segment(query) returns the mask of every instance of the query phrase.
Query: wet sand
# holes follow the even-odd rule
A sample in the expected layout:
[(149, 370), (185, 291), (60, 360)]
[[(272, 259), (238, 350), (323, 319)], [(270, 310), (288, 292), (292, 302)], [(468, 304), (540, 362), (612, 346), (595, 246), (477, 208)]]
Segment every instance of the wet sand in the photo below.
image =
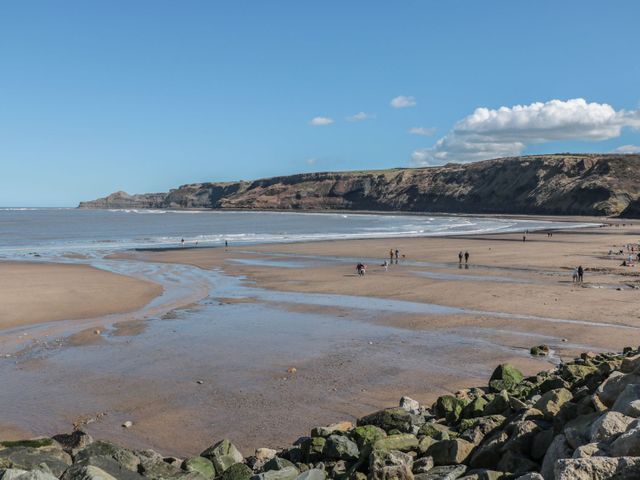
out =
[[(528, 235), (506, 234), (464, 237), (361, 240), (140, 252), (116, 255), (113, 262), (145, 261), (192, 266), (211, 277), (210, 297), (162, 316), (109, 326), (97, 339), (91, 330), (75, 332), (55, 347), (40, 345), (0, 366), (0, 380), (11, 393), (4, 411), (9, 423), (36, 434), (56, 433), (79, 421), (95, 437), (110, 438), (134, 447), (150, 447), (176, 456), (197, 453), (207, 444), (226, 436), (234, 440), (248, 454), (259, 446), (284, 446), (317, 424), (352, 418), (395, 403), (404, 393), (428, 404), (437, 396), (464, 387), (484, 384), (496, 364), (510, 360), (528, 374), (550, 367), (550, 363), (584, 350), (616, 350), (640, 343), (639, 290), (631, 288), (640, 279), (638, 267), (619, 267), (623, 257), (606, 255), (611, 248), (640, 240), (640, 227), (626, 226)], [(554, 358), (531, 358), (529, 347), (546, 342), (555, 352)], [(580, 263), (586, 268), (584, 286), (571, 284), (571, 270)], [(386, 271), (379, 265), (388, 255), (389, 248), (399, 248), (401, 258)], [(361, 259), (370, 266), (364, 279), (355, 274), (355, 263)], [(457, 265), (459, 250), (471, 253), (469, 267)], [(134, 427), (126, 430), (119, 427), (124, 420), (133, 420)], [(19, 402), (24, 395), (27, 390), (29, 402)], [(286, 372), (296, 366), (296, 374)]]
[(154, 283), (108, 272), (82, 265), (0, 262), (0, 330), (9, 328), (60, 320), (89, 319), (110, 314), (128, 312), (140, 309), (162, 292), (162, 287)]

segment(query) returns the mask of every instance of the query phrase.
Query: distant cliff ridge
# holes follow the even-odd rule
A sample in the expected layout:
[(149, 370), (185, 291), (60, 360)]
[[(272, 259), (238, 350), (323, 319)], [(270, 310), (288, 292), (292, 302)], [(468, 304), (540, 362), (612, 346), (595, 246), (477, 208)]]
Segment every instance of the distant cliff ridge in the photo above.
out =
[(79, 208), (167, 208), (317, 210), (355, 210), (466, 213), (544, 214), (561, 215), (620, 215), (640, 218), (640, 155), (586, 154), (557, 154), (534, 156), (511, 157), (466, 164), (449, 164), (444, 166), (370, 171), (311, 173), (262, 179), (249, 182), (201, 183), (184, 185), (167, 193), (157, 193), (130, 195), (124, 192), (117, 192), (104, 198), (80, 203)]

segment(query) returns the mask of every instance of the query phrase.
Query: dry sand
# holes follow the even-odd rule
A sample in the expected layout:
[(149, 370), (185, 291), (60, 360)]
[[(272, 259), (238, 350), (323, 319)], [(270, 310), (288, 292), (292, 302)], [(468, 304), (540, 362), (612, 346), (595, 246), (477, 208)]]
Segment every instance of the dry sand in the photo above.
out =
[(82, 265), (0, 262), (0, 330), (58, 320), (88, 319), (115, 313), (129, 312), (141, 308), (162, 292), (162, 287), (152, 282), (144, 281)]

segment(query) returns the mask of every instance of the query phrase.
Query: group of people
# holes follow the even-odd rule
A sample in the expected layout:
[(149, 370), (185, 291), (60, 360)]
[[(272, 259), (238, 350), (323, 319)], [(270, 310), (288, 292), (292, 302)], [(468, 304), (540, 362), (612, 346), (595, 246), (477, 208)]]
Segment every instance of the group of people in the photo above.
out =
[(574, 270), (572, 275), (573, 283), (583, 283), (584, 275), (584, 270), (582, 266), (581, 265), (577, 267)]
[(458, 255), (459, 260), (459, 264), (462, 264), (463, 257), (466, 265), (468, 263), (470, 255), (468, 251), (465, 251), (464, 254), (461, 250)]
[[(389, 254), (389, 260), (385, 259), (381, 265), (386, 271), (388, 271), (388, 267), (395, 262), (395, 264), (398, 264), (400, 256), (400, 251), (396, 248), (397, 249), (390, 249)], [(359, 276), (364, 276), (366, 272), (367, 265), (359, 261), (356, 266), (356, 271)], [(406, 255), (402, 255), (403, 259)]]

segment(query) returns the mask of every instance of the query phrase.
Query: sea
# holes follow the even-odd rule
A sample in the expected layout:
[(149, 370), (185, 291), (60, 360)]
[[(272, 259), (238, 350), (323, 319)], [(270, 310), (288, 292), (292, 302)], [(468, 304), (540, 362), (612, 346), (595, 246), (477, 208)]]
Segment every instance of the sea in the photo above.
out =
[(268, 243), (350, 239), (433, 236), (543, 230), (541, 229), (581, 227), (590, 224), (486, 217), (388, 214), (275, 212), (253, 211), (216, 211), (119, 209), (99, 210), (68, 208), (0, 208), (0, 258), (19, 259), (51, 257), (72, 253), (78, 253), (93, 256), (120, 250), (139, 248), (168, 248), (181, 245), (183, 239), (185, 246), (220, 246), (227, 242), (232, 246)]

